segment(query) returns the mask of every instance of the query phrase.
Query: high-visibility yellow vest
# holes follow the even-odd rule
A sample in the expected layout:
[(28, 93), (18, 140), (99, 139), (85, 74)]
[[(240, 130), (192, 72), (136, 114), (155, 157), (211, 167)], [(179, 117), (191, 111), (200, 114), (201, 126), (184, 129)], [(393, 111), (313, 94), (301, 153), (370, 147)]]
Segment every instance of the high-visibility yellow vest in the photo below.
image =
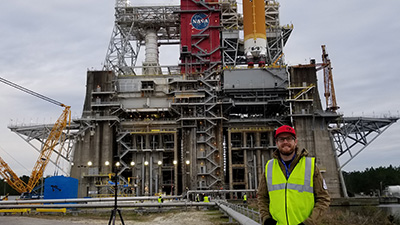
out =
[(315, 164), (315, 158), (307, 157), (302, 157), (290, 175), (288, 180), (280, 167), (277, 159), (268, 160), (265, 170), (266, 178), (270, 201), (269, 209), (273, 219), (277, 221), (277, 225), (296, 225), (302, 222), (311, 215), (314, 205), (313, 179)]
[(247, 201), (247, 195), (245, 194), (243, 198), (244, 201)]
[(204, 196), (204, 201), (202, 202), (209, 202), (209, 200), (208, 196)]

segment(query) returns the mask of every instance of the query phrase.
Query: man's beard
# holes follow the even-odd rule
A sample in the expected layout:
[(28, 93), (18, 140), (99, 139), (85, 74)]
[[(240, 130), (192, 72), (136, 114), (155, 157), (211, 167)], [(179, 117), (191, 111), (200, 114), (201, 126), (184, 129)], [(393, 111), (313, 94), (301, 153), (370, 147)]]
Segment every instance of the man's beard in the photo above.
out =
[(280, 150), (280, 152), (279, 150), (280, 154), (287, 156), (291, 155), (294, 151), (295, 153), (295, 148), (294, 147), (289, 150), (291, 151), (286, 151)]

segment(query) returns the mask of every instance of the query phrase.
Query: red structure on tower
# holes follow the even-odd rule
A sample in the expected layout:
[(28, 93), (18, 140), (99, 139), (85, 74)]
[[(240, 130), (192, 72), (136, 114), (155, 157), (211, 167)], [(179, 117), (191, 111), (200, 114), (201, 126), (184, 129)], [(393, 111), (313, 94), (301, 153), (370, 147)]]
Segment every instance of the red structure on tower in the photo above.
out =
[(181, 0), (181, 51), (180, 55), (181, 65), (181, 72), (184, 74), (194, 74), (201, 73), (208, 69), (216, 67), (216, 65), (221, 64), (220, 39), (220, 12), (219, 5), (217, 0), (208, 0), (204, 1), (198, 0)]

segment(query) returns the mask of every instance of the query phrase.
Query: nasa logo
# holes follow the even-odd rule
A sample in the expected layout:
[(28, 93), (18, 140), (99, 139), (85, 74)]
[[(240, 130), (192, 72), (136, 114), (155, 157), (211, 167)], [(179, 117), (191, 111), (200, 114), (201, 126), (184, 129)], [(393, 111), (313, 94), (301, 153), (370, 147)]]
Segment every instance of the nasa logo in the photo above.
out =
[(196, 29), (201, 30), (207, 27), (208, 27), (209, 23), (209, 19), (207, 15), (203, 13), (197, 13), (192, 16), (191, 21), (192, 26)]

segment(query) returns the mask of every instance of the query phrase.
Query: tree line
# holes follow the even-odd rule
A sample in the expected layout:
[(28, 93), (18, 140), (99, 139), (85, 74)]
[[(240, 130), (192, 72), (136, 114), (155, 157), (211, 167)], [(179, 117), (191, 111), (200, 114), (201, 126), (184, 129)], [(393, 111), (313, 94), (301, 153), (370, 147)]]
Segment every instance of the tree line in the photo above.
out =
[(349, 196), (362, 193), (366, 194), (370, 194), (372, 192), (383, 191), (386, 186), (393, 185), (400, 185), (400, 167), (394, 167), (391, 165), (387, 167), (372, 168), (374, 167), (364, 169), (366, 170), (361, 172), (357, 171), (349, 172), (343, 171), (343, 175), (346, 185), (347, 190), (349, 194)]
[[(11, 195), (20, 195), (20, 193), (12, 188), (4, 179), (0, 180), (0, 196), (4, 196), (8, 194)], [(24, 175), (19, 178), (26, 183), (28, 183), (29, 179), (29, 176)]]

